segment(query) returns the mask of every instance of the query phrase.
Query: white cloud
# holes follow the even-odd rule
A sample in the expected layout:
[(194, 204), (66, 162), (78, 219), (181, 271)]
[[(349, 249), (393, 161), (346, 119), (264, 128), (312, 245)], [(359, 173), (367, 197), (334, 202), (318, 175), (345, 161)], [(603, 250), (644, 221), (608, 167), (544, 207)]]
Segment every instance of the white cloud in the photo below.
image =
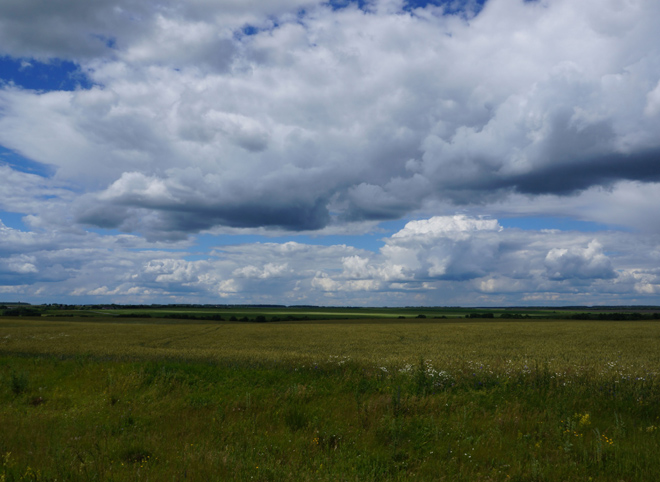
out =
[[(312, 303), (330, 299), (336, 303), (440, 303), (449, 298), (462, 302), (560, 302), (600, 294), (614, 301), (656, 296), (657, 289), (659, 173), (660, 51), (660, 3), (652, 0), (551, 1), (489, 0), (479, 12), (473, 2), (457, 13), (451, 3), (405, 11), (403, 1), (377, 0), (360, 9), (355, 2), (341, 8), (306, 0), (246, 1), (63, 1), (11, 0), (0, 3), (0, 53), (17, 59), (27, 75), (42, 61), (73, 60), (94, 85), (90, 89), (30, 91), (11, 84), (0, 84), (0, 144), (33, 161), (48, 165), (55, 174), (44, 177), (17, 171), (15, 161), (0, 164), (0, 210), (22, 214), (27, 232), (0, 225), (1, 284), (23, 286), (20, 292), (138, 300), (214, 299)], [(328, 247), (299, 243), (252, 243), (223, 247), (197, 258), (187, 258), (195, 234), (361, 233), (378, 229), (378, 221), (416, 218), (386, 240), (376, 253), (340, 244)], [(503, 230), (496, 216), (564, 216), (639, 231), (642, 235), (616, 231), (591, 233)], [(135, 235), (95, 234), (90, 228), (117, 230)]]
[(466, 279), (480, 276), (487, 271), (500, 244), (496, 233), (502, 229), (496, 220), (469, 218), (463, 215), (456, 216), (434, 217), (427, 220), (412, 221), (388, 240), (382, 250), (383, 255), (391, 261), (393, 265), (400, 266), (403, 272), (412, 271), (418, 279), (430, 278), (447, 279)]
[(489, 219), (478, 219), (470, 218), (464, 215), (454, 215), (456, 216), (435, 217), (430, 219), (413, 221), (407, 223), (403, 229), (393, 235), (392, 238), (427, 238), (431, 240), (438, 237), (448, 237), (456, 239), (464, 239), (471, 233), (478, 231), (500, 231), (503, 229), (499, 224), (497, 220)]
[[(0, 7), (11, 27), (12, 42), (1, 43), (10, 55), (51, 56), (76, 59), (97, 86), (85, 91), (36, 93), (15, 88), (0, 89), (0, 142), (29, 158), (56, 166), (58, 180), (73, 180), (90, 194), (74, 212), (81, 223), (141, 232), (151, 239), (180, 239), (190, 233), (222, 226), (308, 230), (349, 221), (395, 219), (438, 201), (481, 205), (507, 199), (513, 191), (564, 196), (592, 186), (609, 186), (618, 180), (656, 181), (651, 168), (660, 146), (656, 136), (660, 121), (654, 113), (660, 66), (658, 62), (657, 2), (488, 1), (479, 14), (446, 15), (433, 6), (404, 13), (401, 2), (375, 2), (366, 13), (355, 6), (336, 10), (313, 2), (269, 2), (262, 4), (223, 2), (196, 2), (183, 6), (166, 1), (135, 5), (117, 0), (38, 9), (32, 1)], [(84, 48), (71, 46), (92, 31), (96, 39), (114, 39), (110, 48), (101, 40)], [(240, 28), (249, 23), (262, 29), (254, 35), (243, 35)], [(24, 33), (38, 27), (51, 33), (33, 38)]]
[(621, 304), (637, 303), (653, 304), (659, 291), (660, 240), (655, 236), (638, 237), (632, 233), (598, 232), (526, 231), (502, 228), (496, 220), (457, 215), (410, 222), (398, 232), (386, 238), (378, 253), (343, 245), (324, 246), (294, 242), (278, 243), (252, 243), (221, 247), (200, 259), (190, 259), (193, 246), (180, 245), (179, 251), (165, 252), (159, 249), (144, 249), (150, 245), (137, 237), (63, 233), (40, 243), (26, 243), (33, 234), (6, 227), (0, 228), (0, 245), (6, 254), (0, 265), (0, 286), (21, 286), (21, 298), (58, 301), (97, 302), (202, 302), (313, 304), (389, 305), (430, 304), (506, 305), (546, 301), (553, 304), (598, 303)]
[(12, 272), (22, 274), (35, 273), (38, 271), (34, 264), (36, 262), (36, 258), (33, 256), (19, 255), (15, 255), (3, 260), (1, 264), (3, 264)]
[(550, 278), (561, 280), (570, 278), (577, 279), (612, 278), (616, 276), (612, 268), (611, 262), (609, 258), (603, 254), (601, 244), (595, 240), (590, 242), (586, 248), (552, 248), (546, 256), (545, 263)]

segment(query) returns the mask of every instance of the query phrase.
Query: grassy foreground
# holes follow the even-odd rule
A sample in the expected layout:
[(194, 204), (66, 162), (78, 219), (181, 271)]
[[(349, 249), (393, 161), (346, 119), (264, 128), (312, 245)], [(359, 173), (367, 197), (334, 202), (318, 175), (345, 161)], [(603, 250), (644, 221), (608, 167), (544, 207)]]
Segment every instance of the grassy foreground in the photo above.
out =
[(27, 480), (300, 480), (638, 481), (660, 480), (660, 322), (495, 321), (481, 322), (307, 322), (266, 324), (123, 322), (94, 319), (75, 321), (0, 318), (0, 481)]

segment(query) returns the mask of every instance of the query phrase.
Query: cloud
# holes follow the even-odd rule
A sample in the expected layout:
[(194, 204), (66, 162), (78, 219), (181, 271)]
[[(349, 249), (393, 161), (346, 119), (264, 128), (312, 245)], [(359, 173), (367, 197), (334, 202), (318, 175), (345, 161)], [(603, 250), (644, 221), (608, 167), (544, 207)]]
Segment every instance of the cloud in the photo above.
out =
[[(35, 92), (7, 86), (0, 90), (0, 143), (31, 159), (54, 166), (57, 179), (73, 181), (88, 195), (67, 214), (83, 225), (142, 232), (152, 239), (177, 239), (218, 226), (310, 230), (352, 222), (397, 219), (438, 202), (464, 206), (485, 206), (517, 194), (570, 196), (598, 186), (610, 187), (624, 181), (657, 183), (655, 164), (660, 154), (658, 108), (658, 33), (653, 20), (660, 12), (656, 2), (533, 2), (489, 0), (478, 14), (432, 6), (405, 11), (403, 3), (378, 1), (362, 10), (352, 3), (342, 9), (312, 2), (192, 2), (183, 6), (166, 0), (136, 3), (119, 1), (56, 3), (46, 9), (32, 1), (2, 3), (0, 44), (10, 56), (43, 60), (53, 57), (76, 60), (95, 86), (70, 92)], [(247, 24), (255, 27), (249, 36), (243, 30)]]
[(593, 241), (585, 248), (554, 248), (549, 251), (545, 259), (545, 263), (548, 273), (550, 279), (562, 280), (571, 278), (584, 279), (594, 279), (613, 278), (617, 275), (613, 271), (610, 259), (602, 253), (602, 246), (597, 241)]
[(329, 215), (324, 199), (317, 199), (318, 193), (311, 190), (312, 186), (306, 186), (307, 196), (297, 190), (278, 194), (281, 185), (268, 186), (268, 180), (255, 181), (251, 187), (244, 181), (228, 187), (224, 190), (217, 190), (222, 181), (215, 175), (203, 175), (198, 171), (187, 170), (165, 180), (136, 173), (127, 173), (95, 198), (88, 198), (78, 203), (77, 221), (81, 223), (109, 228), (118, 228), (128, 231), (138, 230), (137, 225), (141, 231), (151, 238), (185, 237), (186, 233), (197, 232), (219, 225), (242, 228), (251, 227), (278, 227), (293, 231), (323, 228)]
[(33, 263), (37, 261), (33, 256), (19, 255), (15, 255), (1, 261), (2, 264), (8, 272), (13, 273), (22, 274), (35, 273), (38, 271)]
[(450, 217), (435, 217), (427, 220), (411, 221), (401, 230), (391, 237), (381, 251), (390, 264), (398, 267), (402, 273), (411, 272), (417, 280), (437, 279), (454, 280), (463, 280), (477, 277), (485, 273), (499, 247), (499, 240), (493, 235), (502, 229), (496, 220), (474, 219), (461, 215)]
[(34, 174), (17, 171), (9, 166), (0, 164), (0, 209), (4, 211), (22, 213), (51, 212), (60, 209), (66, 209), (62, 206), (67, 204), (75, 198), (70, 186), (63, 182), (59, 182)]
[(660, 112), (660, 80), (655, 88), (647, 94), (647, 103), (644, 110), (644, 114), (650, 117), (656, 117)]
[(656, 303), (660, 287), (660, 240), (656, 235), (637, 238), (635, 234), (609, 231), (584, 233), (565, 231), (529, 231), (502, 228), (497, 220), (455, 215), (412, 221), (397, 232), (383, 239), (383, 245), (377, 253), (342, 244), (327, 246), (295, 242), (251, 243), (221, 246), (202, 256), (189, 241), (167, 251), (136, 236), (61, 233), (41, 236), (4, 226), (0, 227), (0, 290), (15, 286), (20, 298), (75, 302), (164, 302), (313, 304), (326, 305), (513, 305), (535, 303), (555, 305), (601, 303), (609, 304)]
[(502, 227), (499, 225), (497, 220), (489, 219), (478, 219), (470, 218), (464, 215), (458, 215), (454, 216), (436, 217), (430, 219), (413, 221), (406, 224), (404, 228), (391, 237), (399, 239), (426, 237), (430, 242), (441, 236), (461, 239), (465, 239), (469, 233), (481, 231), (502, 231)]
[[(0, 225), (0, 291), (34, 296), (69, 296), (77, 299), (158, 300), (215, 300), (351, 304), (561, 303), (593, 299), (627, 302), (654, 299), (658, 292), (658, 223), (660, 138), (660, 33), (656, 25), (660, 4), (653, 1), (488, 0), (481, 9), (475, 2), (412, 6), (402, 1), (378, 0), (364, 4), (295, 0), (255, 1), (64, 1), (10, 0), (0, 3), (0, 54), (18, 60), (27, 76), (43, 63), (74, 62), (88, 81), (72, 91), (31, 90), (9, 83), (0, 83), (0, 145), (6, 147), (0, 171), (0, 210), (22, 215), (23, 229)], [(224, 244), (211, 253), (193, 249), (197, 233), (280, 235), (373, 233), (386, 220), (409, 220), (406, 226), (384, 238), (381, 248), (371, 252), (345, 244), (322, 246), (309, 242)], [(513, 216), (557, 216), (603, 224), (613, 230), (587, 233), (504, 229), (498, 220)]]
[(660, 183), (632, 181), (619, 181), (607, 187), (595, 186), (569, 196), (550, 194), (536, 196), (516, 194), (492, 203), (489, 210), (495, 216), (554, 216), (594, 222), (617, 229), (624, 228), (629, 231), (634, 231), (647, 234), (660, 232), (660, 223), (653, 214), (660, 199)]
[[(16, 57), (25, 57), (39, 59), (60, 58), (80, 61), (86, 59), (123, 54), (135, 61), (180, 61), (185, 58), (184, 50), (190, 53), (186, 62), (193, 63), (203, 58), (223, 56), (222, 29), (210, 29), (214, 24), (213, 20), (221, 16), (221, 23), (228, 29), (239, 28), (247, 24), (268, 25), (270, 17), (284, 14), (309, 5), (314, 2), (295, 0), (278, 0), (269, 2), (224, 0), (220, 1), (197, 0), (184, 4), (171, 0), (148, 0), (138, 3), (125, 0), (103, 0), (92, 3), (82, 0), (55, 0), (46, 4), (37, 0), (6, 0), (0, 6), (0, 52)], [(164, 56), (165, 52), (180, 54)]]

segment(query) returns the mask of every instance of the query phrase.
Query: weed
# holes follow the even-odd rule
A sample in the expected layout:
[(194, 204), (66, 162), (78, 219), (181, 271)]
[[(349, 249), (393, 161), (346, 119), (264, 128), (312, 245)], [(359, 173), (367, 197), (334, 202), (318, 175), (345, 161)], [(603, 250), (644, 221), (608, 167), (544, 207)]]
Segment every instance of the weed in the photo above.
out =
[(28, 373), (23, 371), (19, 372), (12, 371), (10, 380), (11, 388), (12, 392), (17, 396), (22, 394), (27, 391), (29, 384), (29, 378)]
[(307, 427), (310, 421), (308, 414), (301, 404), (297, 403), (292, 403), (285, 409), (284, 416), (284, 421), (289, 430), (296, 432)]
[(152, 457), (152, 452), (140, 446), (131, 446), (121, 451), (119, 455), (119, 459), (123, 462), (127, 464), (137, 464), (149, 461)]

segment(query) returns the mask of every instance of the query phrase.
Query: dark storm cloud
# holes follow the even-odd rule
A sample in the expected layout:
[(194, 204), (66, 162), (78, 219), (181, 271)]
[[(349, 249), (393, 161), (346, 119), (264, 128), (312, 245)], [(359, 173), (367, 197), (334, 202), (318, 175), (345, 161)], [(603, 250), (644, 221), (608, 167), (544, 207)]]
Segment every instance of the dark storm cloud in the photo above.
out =
[(350, 187), (343, 192), (340, 191), (340, 198), (347, 206), (340, 219), (348, 221), (377, 220), (399, 219), (407, 213), (419, 208), (424, 198), (429, 196), (429, 184), (427, 180), (416, 176), (407, 179), (399, 178), (382, 186), (378, 185), (363, 183)]
[(325, 226), (330, 218), (326, 205), (328, 199), (321, 198), (309, 203), (303, 202), (291, 204), (285, 204), (277, 199), (258, 203), (229, 206), (201, 207), (197, 209), (193, 206), (187, 205), (185, 209), (180, 211), (174, 210), (163, 211), (163, 222), (169, 229), (186, 232), (198, 232), (219, 225), (241, 228), (268, 227), (276, 227), (294, 231), (319, 229)]
[(197, 205), (194, 200), (177, 203), (160, 204), (152, 200), (144, 203), (134, 200), (123, 200), (118, 203), (97, 203), (92, 207), (81, 208), (75, 222), (97, 227), (141, 232), (151, 239), (184, 239), (187, 234), (196, 233), (220, 225), (238, 228), (253, 228), (257, 227), (278, 228), (292, 231), (315, 230), (324, 227), (330, 221), (326, 197), (306, 202), (289, 201), (274, 198), (257, 202), (235, 202), (224, 205), (211, 202)]
[(596, 185), (607, 186), (617, 181), (626, 180), (648, 182), (660, 182), (660, 149), (652, 149), (628, 154), (612, 153), (588, 159), (577, 159), (573, 162), (553, 164), (549, 164), (529, 174), (520, 176), (511, 180), (510, 184), (523, 194), (570, 194)]
[(114, 229), (121, 226), (128, 216), (128, 209), (123, 206), (112, 206), (112, 207), (97, 205), (92, 206), (87, 206), (76, 216), (76, 222), (107, 229)]

